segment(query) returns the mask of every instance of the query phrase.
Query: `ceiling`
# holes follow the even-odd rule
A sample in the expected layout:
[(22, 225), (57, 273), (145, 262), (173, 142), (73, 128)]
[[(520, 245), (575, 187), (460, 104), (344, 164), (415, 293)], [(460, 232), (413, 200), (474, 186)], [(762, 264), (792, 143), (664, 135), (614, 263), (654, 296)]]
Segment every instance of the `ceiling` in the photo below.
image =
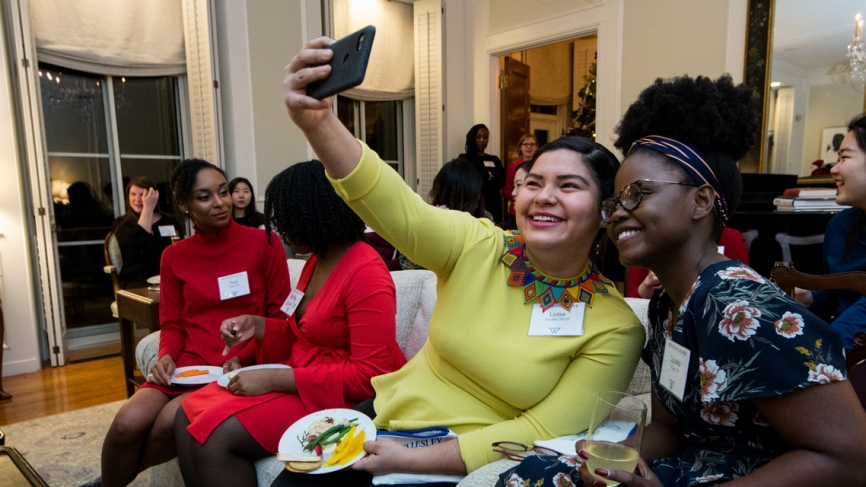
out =
[(866, 17), (866, 0), (775, 0), (775, 10), (773, 51), (773, 59), (782, 61), (790, 66), (809, 72), (821, 69), (829, 69), (839, 63), (847, 63), (847, 46), (852, 40), (855, 27), (854, 15), (860, 11)]

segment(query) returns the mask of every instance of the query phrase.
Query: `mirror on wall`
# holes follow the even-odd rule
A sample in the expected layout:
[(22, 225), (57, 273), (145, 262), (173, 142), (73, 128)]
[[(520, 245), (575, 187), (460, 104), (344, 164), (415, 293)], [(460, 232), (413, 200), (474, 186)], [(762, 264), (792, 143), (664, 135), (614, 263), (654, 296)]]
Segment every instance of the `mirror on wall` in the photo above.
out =
[(864, 110), (864, 79), (852, 72), (847, 56), (848, 45), (852, 42), (855, 32), (855, 16), (859, 11), (866, 15), (866, 2), (851, 0), (818, 1), (812, 0), (775, 0), (771, 13), (772, 36), (769, 87), (765, 103), (765, 141), (760, 171), (779, 174), (796, 174), (803, 177), (828, 171), (826, 164), (835, 164), (838, 145), (844, 135), (847, 121)]

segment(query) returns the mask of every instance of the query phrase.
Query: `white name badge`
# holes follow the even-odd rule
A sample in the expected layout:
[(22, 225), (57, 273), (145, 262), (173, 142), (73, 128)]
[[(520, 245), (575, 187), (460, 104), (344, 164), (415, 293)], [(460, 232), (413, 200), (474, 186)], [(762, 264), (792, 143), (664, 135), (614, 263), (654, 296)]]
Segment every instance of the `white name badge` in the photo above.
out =
[(162, 226), (157, 226), (161, 237), (170, 237), (177, 236), (176, 230), (173, 225), (166, 225)]
[(724, 255), (725, 247), (726, 246), (717, 246), (717, 249), (718, 253)]
[(290, 293), (283, 304), (281, 309), (286, 315), (291, 316), (293, 315), (305, 293), (295, 289), (290, 292)]
[(250, 294), (250, 290), (247, 272), (243, 272), (218, 278), (220, 297), (221, 300), (225, 300)]
[(690, 354), (690, 350), (677, 343), (670, 339), (666, 339), (665, 348), (659, 381), (661, 386), (675, 396), (678, 400), (682, 401), (683, 399), (687, 376)]
[(490, 160), (486, 160), (484, 161), (483, 162), (485, 167), (496, 167), (496, 165), (494, 161)]
[(585, 311), (585, 303), (577, 303), (572, 306), (571, 311), (567, 311), (559, 305), (554, 305), (545, 311), (542, 308), (540, 304), (534, 304), (533, 306), (528, 336), (583, 336), (583, 323)]

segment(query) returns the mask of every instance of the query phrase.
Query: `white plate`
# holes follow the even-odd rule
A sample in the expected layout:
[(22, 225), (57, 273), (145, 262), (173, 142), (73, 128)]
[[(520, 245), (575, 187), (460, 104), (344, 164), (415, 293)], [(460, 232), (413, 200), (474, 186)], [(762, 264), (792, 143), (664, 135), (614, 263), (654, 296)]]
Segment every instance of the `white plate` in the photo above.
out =
[[(207, 384), (216, 380), (224, 373), (222, 367), (214, 366), (187, 366), (176, 368), (174, 373), (171, 378), (172, 385), (198, 385)], [(203, 369), (208, 370), (208, 374), (199, 375), (183, 378), (176, 377), (176, 374), (191, 370), (201, 370)]]
[(147, 283), (153, 285), (159, 285), (160, 283), (160, 276), (158, 275), (154, 276), (153, 276), (147, 279)]
[[(303, 447), (298, 438), (305, 438), (307, 429), (316, 421), (326, 416), (334, 418), (336, 423), (344, 419), (352, 419), (357, 418), (358, 429), (365, 431), (365, 441), (372, 441), (376, 439), (376, 429), (372, 420), (363, 413), (350, 409), (328, 409), (305, 416), (288, 428), (281, 438), (278, 448), (279, 454), (304, 454)], [(307, 473), (314, 474), (325, 474), (343, 469), (355, 463), (367, 454), (363, 451), (343, 465), (324, 466)]]
[(255, 365), (237, 369), (229, 373), (221, 375), (217, 380), (218, 384), (223, 387), (227, 387), (227, 386), (230, 381), (229, 375), (235, 376), (233, 375), (244, 371), (260, 369), (290, 369), (291, 367), (287, 365), (281, 364), (262, 364), (260, 365)]

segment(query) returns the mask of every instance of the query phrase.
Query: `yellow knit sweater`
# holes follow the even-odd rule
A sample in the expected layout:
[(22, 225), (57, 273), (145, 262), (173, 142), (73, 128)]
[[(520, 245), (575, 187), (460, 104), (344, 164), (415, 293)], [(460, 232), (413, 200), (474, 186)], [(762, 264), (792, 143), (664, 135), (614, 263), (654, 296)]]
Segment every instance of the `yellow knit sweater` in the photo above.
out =
[(506, 249), (501, 228), (462, 212), (443, 210), (428, 205), (405, 185), (399, 175), (362, 142), (363, 154), (359, 165), (345, 179), (331, 180), (337, 192), (369, 226), (415, 262), (437, 274), (437, 300), (429, 325), (429, 338), (420, 352), (399, 371), (374, 378), (376, 426), (383, 429), (400, 430), (445, 425), (457, 433), (462, 458), (469, 472), (502, 457), (490, 447), (496, 440), (527, 443), (587, 430), (598, 392), (627, 389), (644, 343), (644, 329), (625, 301), (613, 288), (608, 295), (596, 295), (585, 313), (583, 337), (552, 337), (528, 336), (532, 303), (524, 304), (523, 288), (506, 285), (511, 270), (498, 260)]

